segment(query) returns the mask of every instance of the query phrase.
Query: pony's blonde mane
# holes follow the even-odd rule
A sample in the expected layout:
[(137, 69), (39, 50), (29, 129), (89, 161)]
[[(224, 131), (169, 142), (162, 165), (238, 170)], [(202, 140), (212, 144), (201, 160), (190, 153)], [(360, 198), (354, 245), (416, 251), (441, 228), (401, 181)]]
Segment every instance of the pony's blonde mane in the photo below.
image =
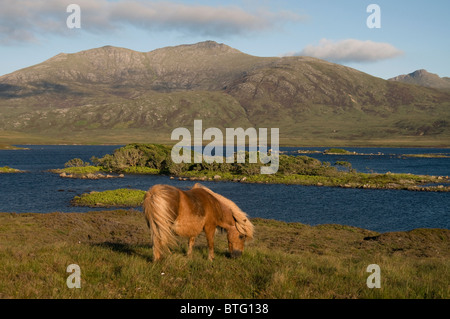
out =
[(177, 206), (173, 194), (179, 190), (169, 185), (155, 185), (145, 195), (143, 207), (145, 217), (148, 225), (152, 232), (152, 236), (154, 249), (161, 253), (168, 250), (177, 243), (176, 236), (172, 230), (172, 226), (177, 216)]
[(227, 198), (221, 195), (214, 192), (208, 188), (198, 183), (196, 183), (192, 188), (201, 188), (205, 190), (212, 195), (223, 205), (227, 207), (231, 210), (233, 216), (236, 222), (236, 227), (239, 232), (247, 237), (247, 238), (252, 239), (254, 234), (254, 227), (246, 213), (241, 210), (234, 202)]

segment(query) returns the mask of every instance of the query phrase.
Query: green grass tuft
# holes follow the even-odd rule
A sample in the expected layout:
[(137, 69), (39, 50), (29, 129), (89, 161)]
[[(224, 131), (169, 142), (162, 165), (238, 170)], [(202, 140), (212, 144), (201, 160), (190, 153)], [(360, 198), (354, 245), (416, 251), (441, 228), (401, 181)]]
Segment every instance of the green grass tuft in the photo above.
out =
[(24, 171), (8, 167), (9, 166), (3, 166), (5, 167), (0, 167), (0, 173), (23, 173)]
[(145, 193), (145, 191), (132, 189), (118, 189), (114, 190), (109, 190), (101, 192), (92, 192), (83, 194), (80, 196), (75, 196), (71, 203), (76, 206), (101, 207), (137, 207), (142, 205)]

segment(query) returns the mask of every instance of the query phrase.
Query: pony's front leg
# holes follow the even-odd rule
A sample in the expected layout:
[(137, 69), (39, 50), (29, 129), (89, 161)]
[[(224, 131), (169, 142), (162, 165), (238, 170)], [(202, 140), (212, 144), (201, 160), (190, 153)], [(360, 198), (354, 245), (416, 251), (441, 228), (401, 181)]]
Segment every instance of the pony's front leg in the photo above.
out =
[(214, 257), (214, 238), (216, 227), (210, 227), (206, 228), (205, 226), (205, 232), (208, 245), (208, 251), (209, 249), (208, 255), (208, 259), (211, 261), (213, 261)]
[(191, 237), (189, 238), (188, 247), (187, 256), (191, 256), (196, 237)]

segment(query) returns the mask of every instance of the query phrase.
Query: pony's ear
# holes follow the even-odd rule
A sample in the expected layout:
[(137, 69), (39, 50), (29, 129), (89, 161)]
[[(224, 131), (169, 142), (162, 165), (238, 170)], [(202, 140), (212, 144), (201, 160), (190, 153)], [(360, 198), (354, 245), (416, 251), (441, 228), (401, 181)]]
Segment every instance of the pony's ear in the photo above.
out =
[(239, 233), (242, 234), (246, 237), (246, 241), (248, 240), (252, 240), (253, 238), (254, 231), (254, 227), (252, 223), (247, 218), (243, 219), (240, 223), (233, 215), (233, 218), (235, 222), (235, 226)]
[(192, 188), (192, 189), (197, 188), (206, 188), (206, 187), (199, 183), (195, 183), (193, 187)]

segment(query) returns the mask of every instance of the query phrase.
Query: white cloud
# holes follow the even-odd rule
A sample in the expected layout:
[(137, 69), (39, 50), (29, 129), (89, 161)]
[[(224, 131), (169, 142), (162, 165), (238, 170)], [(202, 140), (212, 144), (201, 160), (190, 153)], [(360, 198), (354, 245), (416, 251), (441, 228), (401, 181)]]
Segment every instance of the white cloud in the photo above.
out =
[(367, 40), (368, 41), (363, 41), (355, 39), (347, 39), (336, 42), (326, 39), (322, 39), (318, 45), (308, 45), (300, 52), (294, 55), (309, 56), (322, 59), (333, 62), (373, 62), (396, 57), (403, 54), (403, 52), (392, 45), (388, 43), (375, 42)]
[(155, 1), (121, 0), (110, 2), (102, 0), (0, 0), (0, 43), (7, 44), (19, 42), (35, 41), (49, 34), (63, 34), (67, 31), (66, 20), (70, 13), (66, 13), (67, 6), (72, 3), (78, 4), (81, 9), (81, 27), (83, 31), (102, 33), (111, 32), (125, 25), (151, 31), (158, 30), (178, 31), (187, 34), (195, 34), (205, 36), (224, 36), (257, 32), (273, 29), (288, 21), (303, 21), (304, 17), (287, 11), (274, 12), (262, 9), (251, 12), (236, 6), (189, 5), (166, 1)]

